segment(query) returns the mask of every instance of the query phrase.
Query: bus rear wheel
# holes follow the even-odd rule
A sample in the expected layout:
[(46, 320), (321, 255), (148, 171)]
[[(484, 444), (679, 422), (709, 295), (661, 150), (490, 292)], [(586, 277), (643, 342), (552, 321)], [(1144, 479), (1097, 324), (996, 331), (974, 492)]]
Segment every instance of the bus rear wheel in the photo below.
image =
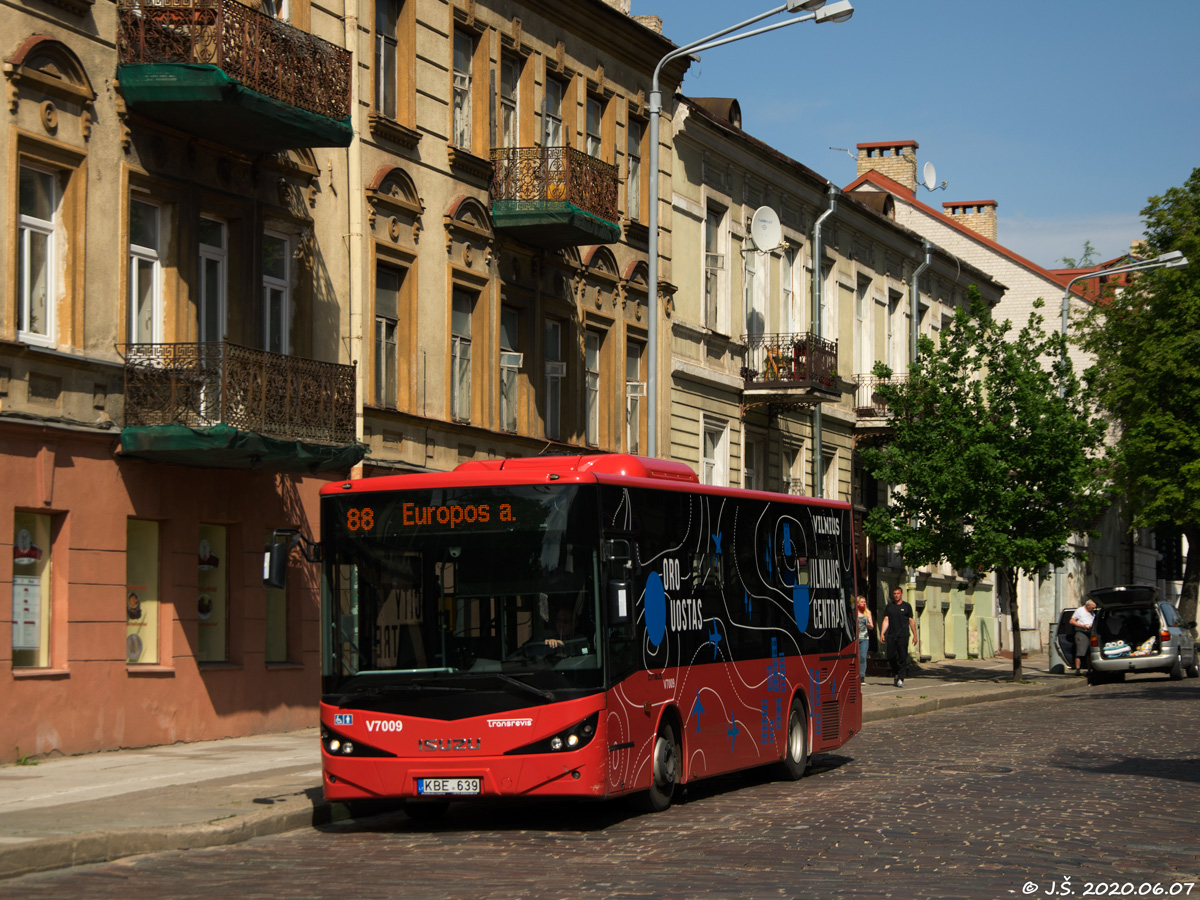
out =
[(646, 811), (659, 812), (667, 809), (673, 801), (679, 781), (681, 749), (677, 732), (673, 724), (666, 721), (660, 728), (655, 740), (652, 762), (652, 776), (650, 788), (639, 797), (640, 804)]
[(789, 714), (786, 740), (785, 757), (775, 766), (778, 777), (784, 780), (797, 780), (805, 774), (808, 760), (807, 725), (807, 717), (802, 703), (798, 699), (793, 701)]

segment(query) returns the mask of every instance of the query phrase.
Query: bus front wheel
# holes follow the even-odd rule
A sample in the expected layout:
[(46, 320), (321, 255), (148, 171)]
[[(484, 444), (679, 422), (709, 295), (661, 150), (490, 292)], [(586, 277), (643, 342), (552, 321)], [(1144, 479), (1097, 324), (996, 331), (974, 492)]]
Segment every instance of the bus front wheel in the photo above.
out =
[(808, 761), (807, 718), (802, 703), (798, 699), (793, 701), (789, 714), (786, 741), (785, 756), (776, 767), (779, 777), (785, 780), (797, 780), (803, 776), (806, 770)]
[(665, 721), (660, 728), (655, 740), (652, 763), (652, 778), (650, 788), (641, 795), (641, 803), (647, 811), (658, 812), (667, 809), (671, 804), (679, 782), (681, 750), (677, 733), (673, 724)]

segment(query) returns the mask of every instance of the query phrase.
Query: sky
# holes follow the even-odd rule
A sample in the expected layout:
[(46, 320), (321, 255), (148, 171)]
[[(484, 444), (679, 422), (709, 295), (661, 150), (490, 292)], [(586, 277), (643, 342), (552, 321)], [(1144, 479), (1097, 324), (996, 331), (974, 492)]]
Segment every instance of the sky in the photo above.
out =
[[(855, 16), (841, 24), (804, 22), (708, 51), (689, 68), (681, 91), (692, 97), (737, 97), (745, 131), (843, 187), (856, 178), (856, 143), (915, 139), (919, 171), (931, 160), (946, 190), (917, 189), (921, 201), (939, 210), (946, 201), (996, 200), (999, 242), (1046, 268), (1061, 266), (1063, 257), (1081, 257), (1085, 240), (1093, 243), (1099, 262), (1121, 255), (1145, 232), (1141, 214), (1150, 198), (1182, 184), (1200, 162), (1200, 68), (1195, 47), (1200, 31), (1200, 0), (1038, 0), (854, 0)], [(661, 16), (664, 35), (680, 47), (783, 4), (784, 0), (730, 3), (725, 0), (631, 0), (631, 14)], [(784, 12), (759, 24), (785, 20)]]

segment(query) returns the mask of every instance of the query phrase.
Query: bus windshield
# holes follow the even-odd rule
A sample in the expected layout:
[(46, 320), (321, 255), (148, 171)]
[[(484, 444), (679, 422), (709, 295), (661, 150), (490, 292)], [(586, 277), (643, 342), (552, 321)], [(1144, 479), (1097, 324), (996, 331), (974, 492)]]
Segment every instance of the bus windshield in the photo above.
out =
[(371, 693), (406, 687), (513, 689), (549, 701), (560, 688), (603, 688), (602, 654), (599, 642), (599, 533), (594, 490), (570, 486), (522, 485), (360, 493), (325, 498), (323, 507), (325, 624), (324, 677), (326, 694)]

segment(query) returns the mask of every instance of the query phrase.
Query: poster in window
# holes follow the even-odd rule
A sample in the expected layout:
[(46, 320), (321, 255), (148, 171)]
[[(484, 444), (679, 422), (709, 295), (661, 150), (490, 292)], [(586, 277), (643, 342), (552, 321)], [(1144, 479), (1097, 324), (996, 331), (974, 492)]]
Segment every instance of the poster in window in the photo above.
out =
[(13, 575), (13, 625), (12, 650), (40, 650), (41, 580), (39, 576)]

